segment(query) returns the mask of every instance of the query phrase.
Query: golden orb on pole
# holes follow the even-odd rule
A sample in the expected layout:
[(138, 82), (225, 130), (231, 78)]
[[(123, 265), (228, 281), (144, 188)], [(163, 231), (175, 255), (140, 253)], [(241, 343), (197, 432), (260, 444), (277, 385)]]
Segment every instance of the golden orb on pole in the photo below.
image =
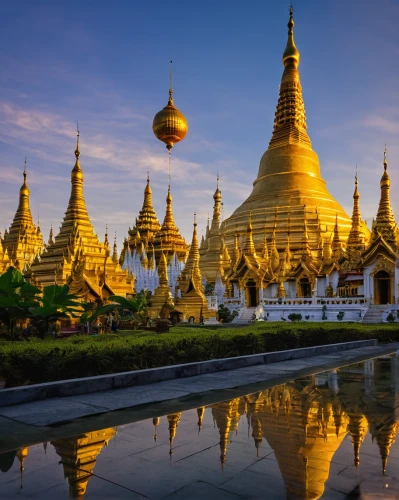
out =
[(170, 152), (173, 146), (184, 139), (188, 131), (188, 124), (185, 117), (175, 106), (173, 101), (172, 78), (172, 71), (171, 73), (171, 77), (168, 103), (164, 108), (155, 115), (152, 128), (155, 135), (159, 140), (165, 143), (168, 150)]

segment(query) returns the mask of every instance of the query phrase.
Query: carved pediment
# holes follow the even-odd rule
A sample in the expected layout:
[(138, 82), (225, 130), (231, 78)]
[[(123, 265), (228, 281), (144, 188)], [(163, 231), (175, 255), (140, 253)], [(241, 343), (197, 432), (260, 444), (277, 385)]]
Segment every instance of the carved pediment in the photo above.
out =
[(388, 273), (391, 277), (394, 275), (394, 265), (389, 261), (383, 258), (377, 263), (373, 270), (370, 274), (370, 276), (374, 277), (379, 271), (384, 271)]

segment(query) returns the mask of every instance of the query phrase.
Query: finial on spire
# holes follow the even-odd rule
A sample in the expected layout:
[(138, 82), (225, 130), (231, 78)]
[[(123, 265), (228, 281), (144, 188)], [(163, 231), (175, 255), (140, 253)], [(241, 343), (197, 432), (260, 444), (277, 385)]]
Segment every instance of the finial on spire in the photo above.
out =
[(194, 212), (194, 226), (198, 225), (197, 224), (196, 217), (196, 212)]
[(219, 187), (219, 172), (217, 172), (217, 190)]
[(173, 91), (173, 63), (171, 59), (170, 61), (170, 87), (169, 91), (170, 99), (172, 99)]
[(290, 15), (289, 20), (287, 27), (289, 28), (289, 34), (292, 34), (292, 29), (294, 25), (293, 14), (294, 10), (293, 8), (292, 1), (290, 2), (289, 17)]
[(384, 169), (386, 172), (388, 164), (387, 161), (387, 148), (385, 143), (384, 154)]
[(26, 171), (27, 165), (27, 157), (25, 157), (24, 166), (24, 170), (23, 174), (24, 178), (24, 181), (26, 181), (27, 173), (27, 169)]
[(78, 161), (80, 154), (79, 145), (80, 133), (78, 123), (77, 121), (77, 144), (75, 152), (75, 155)]
[(287, 25), (288, 29), (288, 39), (287, 44), (285, 50), (283, 54), (283, 63), (285, 67), (292, 64), (296, 68), (299, 63), (300, 55), (298, 50), (295, 45), (293, 33), (294, 22), (293, 15), (294, 10), (291, 2), (289, 13), (289, 20)]
[(356, 167), (355, 182), (356, 187), (358, 184), (358, 167), (356, 163)]

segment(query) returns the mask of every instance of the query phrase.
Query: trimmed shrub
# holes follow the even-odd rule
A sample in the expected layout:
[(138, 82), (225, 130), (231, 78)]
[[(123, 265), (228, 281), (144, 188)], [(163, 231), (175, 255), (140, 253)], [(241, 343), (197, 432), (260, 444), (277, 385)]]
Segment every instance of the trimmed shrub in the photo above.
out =
[(208, 360), (326, 344), (375, 338), (384, 343), (399, 341), (399, 328), (397, 324), (365, 325), (358, 324), (316, 323), (273, 323), (257, 322), (241, 328), (204, 326), (200, 327), (173, 327), (170, 333), (159, 335), (146, 333), (127, 335), (104, 335), (97, 337), (75, 337), (59, 340), (40, 340), (33, 342), (0, 342), (0, 377), (4, 379), (7, 387), (98, 375), (184, 363)]
[(301, 321), (302, 319), (302, 314), (300, 313), (292, 313), (288, 315), (288, 319), (291, 321), (295, 322), (296, 321)]

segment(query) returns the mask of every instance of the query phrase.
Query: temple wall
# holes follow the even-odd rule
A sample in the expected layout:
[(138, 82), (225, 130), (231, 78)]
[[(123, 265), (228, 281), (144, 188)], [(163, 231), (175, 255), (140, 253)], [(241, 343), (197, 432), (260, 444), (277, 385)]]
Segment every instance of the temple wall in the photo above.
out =
[[(283, 305), (274, 305), (272, 306), (264, 306), (264, 311), (268, 321), (282, 321), (287, 320), (290, 313), (301, 313), (303, 321), (316, 322), (322, 322), (323, 312), (322, 305), (289, 306)], [(341, 304), (336, 305), (328, 305), (325, 311), (327, 317), (325, 321), (339, 321), (337, 318), (338, 313), (343, 312), (345, 313), (344, 317), (342, 321), (345, 322), (351, 321), (355, 322), (359, 322), (364, 315), (368, 307), (367, 304), (362, 304), (356, 305), (350, 304)]]
[(328, 284), (327, 278), (325, 277), (323, 278), (317, 278), (316, 293), (317, 296), (321, 297), (325, 295), (325, 290)]

